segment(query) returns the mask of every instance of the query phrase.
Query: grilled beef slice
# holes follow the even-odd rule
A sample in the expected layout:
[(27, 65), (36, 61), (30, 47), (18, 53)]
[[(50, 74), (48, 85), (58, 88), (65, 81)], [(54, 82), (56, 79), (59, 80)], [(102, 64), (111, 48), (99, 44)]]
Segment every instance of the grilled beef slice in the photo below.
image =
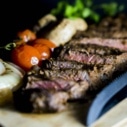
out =
[(90, 44), (94, 44), (108, 47), (112, 48), (111, 47), (118, 49), (122, 51), (127, 51), (127, 16), (123, 14), (119, 15), (115, 16), (117, 17), (106, 17), (101, 20), (98, 24), (90, 24), (87, 30), (85, 31), (78, 31), (70, 42), (70, 43), (74, 44), (77, 43)]
[(84, 53), (82, 52), (89, 54), (96, 54), (105, 56), (110, 55), (118, 55), (122, 53), (120, 50), (110, 47), (106, 46), (103, 46), (95, 44), (91, 44), (87, 43), (89, 44), (77, 43), (67, 43), (67, 44), (63, 46), (63, 50), (60, 52), (65, 52), (69, 50), (81, 52)]
[(116, 56), (122, 54), (120, 53), (124, 53), (123, 52), (115, 48), (111, 48), (98, 45), (92, 44), (84, 44), (76, 43), (78, 44), (74, 43), (68, 43), (63, 46), (61, 46), (55, 49), (53, 55), (54, 58), (61, 59), (65, 61), (77, 61), (79, 63), (83, 63), (83, 64), (88, 66), (93, 65), (97, 65), (112, 64), (116, 58)]
[[(126, 71), (127, 67), (127, 53), (120, 54), (122, 55), (117, 56), (113, 63), (109, 65), (102, 65), (94, 66), (93, 69), (83, 70), (83, 72), (87, 73), (88, 77), (86, 81), (86, 77), (79, 80), (76, 79), (74, 82), (77, 73), (73, 73), (74, 72), (73, 70), (71, 74), (69, 71), (66, 71), (66, 74), (72, 78), (69, 78), (65, 76), (65, 80), (63, 75), (62, 79), (59, 75), (61, 72), (59, 73), (58, 69), (55, 70), (47, 73), (46, 74), (47, 70), (44, 71), (44, 68), (42, 68), (36, 67), (31, 70), (26, 77), (26, 79), (24, 82), (24, 86), (13, 94), (14, 100), (15, 105), (18, 110), (28, 112), (34, 112), (38, 113), (47, 112), (53, 112), (65, 110), (67, 108), (67, 104), (70, 99), (75, 100), (79, 99), (84, 98), (88, 99), (90, 96), (90, 99), (94, 97), (95, 97), (96, 94), (110, 82), (119, 75), (125, 71)], [(59, 74), (54, 74), (57, 73)]]
[[(53, 79), (53, 80), (57, 78), (66, 80), (81, 81), (85, 81), (83, 80), (88, 81), (89, 81), (89, 77), (87, 71), (84, 69), (47, 69), (41, 68), (37, 66), (34, 66), (27, 74), (24, 79), (26, 79), (27, 77), (28, 81), (31, 81), (31, 79), (34, 80), (36, 80), (36, 77), (44, 80), (45, 79)], [(91, 68), (93, 67), (89, 68), (89, 69), (93, 69)]]
[(89, 88), (94, 90), (102, 88), (106, 85), (113, 79), (117, 76), (126, 71), (127, 67), (127, 53), (123, 53), (120, 55), (116, 56), (111, 59), (111, 63), (110, 64), (106, 64), (106, 63), (102, 65), (92, 65), (94, 66), (89, 68), (75, 69), (52, 70), (42, 69), (41, 71), (42, 77), (51, 78), (55, 79), (56, 77), (58, 78), (62, 78), (66, 80), (72, 80), (76, 81), (85, 80), (89, 83)]
[[(58, 57), (62, 59), (63, 59), (64, 54), (65, 54), (70, 51), (83, 53), (88, 55), (91, 54), (103, 56), (114, 55), (118, 55), (122, 53), (124, 51), (120, 51), (119, 49), (107, 46), (105, 46), (97, 44), (92, 44), (87, 42), (85, 43), (81, 43), (79, 42), (83, 39), (77, 39), (77, 40), (73, 40), (68, 43), (67, 42), (64, 46), (62, 45), (54, 49), (53, 56), (51, 57), (55, 58), (59, 58)], [(74, 43), (72, 42), (74, 41)]]
[(116, 55), (104, 56), (99, 55), (95, 54), (88, 54), (80, 52), (69, 50), (71, 51), (68, 51), (65, 55), (64, 53), (63, 59), (68, 60), (72, 60), (82, 63), (92, 65), (101, 65), (108, 64), (112, 64), (112, 61), (113, 63), (116, 58)]
[(24, 87), (17, 91), (13, 93), (14, 97), (14, 102), (16, 109), (17, 109), (23, 112), (34, 112), (38, 113), (49, 112), (56, 112), (61, 111), (66, 109), (68, 104), (67, 103), (68, 100), (74, 100), (78, 99), (85, 98), (85, 92), (88, 88), (88, 82), (86, 81), (81, 81), (77, 82), (69, 80), (59, 79), (52, 80), (48, 79), (43, 80), (39, 78), (31, 78), (29, 82), (27, 82), (27, 86)]
[(77, 44), (76, 43), (80, 44), (78, 43), (85, 44), (94, 44), (104, 46), (108, 47), (106, 46), (118, 49), (121, 51), (125, 51), (123, 52), (127, 51), (127, 39), (122, 39), (108, 38), (102, 38), (96, 37), (94, 38), (90, 37), (92, 38), (83, 37), (85, 38), (77, 39), (79, 40), (75, 39), (71, 40), (70, 43), (75, 44), (73, 43)]
[(66, 61), (67, 60), (76, 61), (80, 63), (82, 63), (86, 65), (97, 65), (112, 64), (116, 58), (116, 56), (120, 55), (122, 52), (116, 49), (105, 47), (105, 48), (101, 46), (89, 45), (82, 44), (76, 45), (77, 44), (73, 45), (67, 44), (62, 48), (61, 52), (59, 51), (61, 48), (62, 47), (56, 49), (55, 52), (57, 53), (57, 57), (58, 57)]
[[(39, 66), (33, 66), (33, 67), (27, 74), (24, 79), (24, 83), (19, 90), (14, 92), (13, 94), (14, 100), (14, 104), (17, 109), (24, 112), (34, 112), (38, 113), (51, 112), (56, 112), (64, 110), (68, 107), (68, 101), (70, 100), (74, 100), (76, 101), (83, 98), (84, 99), (90, 99), (95, 97), (97, 93), (116, 77), (122, 73), (127, 69), (127, 53), (122, 53), (118, 55), (114, 55), (111, 60), (110, 64), (104, 63), (103, 65), (101, 64), (86, 65), (80, 62), (74, 61), (70, 61), (68, 60), (63, 63), (61, 61), (65, 59), (61, 59), (59, 58), (54, 60), (59, 60), (56, 66), (60, 66), (58, 68), (56, 67), (52, 67), (53, 64), (50, 64), (50, 66), (45, 66), (40, 68)], [(105, 57), (109, 57), (109, 61), (110, 59), (109, 55), (102, 57), (103, 60), (104, 58)], [(60, 60), (62, 64), (59, 63)], [(65, 63), (69, 61), (69, 63)], [(78, 65), (77, 67), (76, 69), (76, 65)], [(53, 57), (52, 62), (54, 59)], [(75, 65), (72, 64), (77, 64)]]
[(54, 70), (57, 69), (81, 69), (91, 67), (86, 64), (83, 64), (76, 61), (67, 60), (61, 59), (57, 59), (51, 58), (47, 60), (44, 60), (42, 64), (42, 68)]
[(54, 79), (57, 77), (57, 78), (61, 78), (67, 80), (81, 81), (82, 80), (89, 80), (89, 77), (86, 70), (82, 70), (81, 68), (80, 70), (74, 69), (68, 69), (54, 70), (49, 70), (43, 69), (45, 70), (41, 70), (43, 71), (41, 72), (43, 77), (47, 77), (45, 78), (49, 77), (47, 78), (51, 77), (49, 78)]

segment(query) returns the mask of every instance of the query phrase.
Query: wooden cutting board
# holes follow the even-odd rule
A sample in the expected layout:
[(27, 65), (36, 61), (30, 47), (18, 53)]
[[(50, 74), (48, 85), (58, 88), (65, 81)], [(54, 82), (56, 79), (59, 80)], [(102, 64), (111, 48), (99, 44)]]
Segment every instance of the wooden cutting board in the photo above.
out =
[(10, 107), (4, 108), (0, 108), (0, 124), (4, 126), (5, 127), (85, 127), (85, 125), (81, 122), (82, 120), (80, 119), (84, 119), (85, 120), (84, 112), (85, 106), (83, 105), (81, 105), (76, 108), (72, 110), (70, 110), (64, 111), (60, 113), (40, 114), (31, 114), (21, 113), (16, 111), (12, 108)]

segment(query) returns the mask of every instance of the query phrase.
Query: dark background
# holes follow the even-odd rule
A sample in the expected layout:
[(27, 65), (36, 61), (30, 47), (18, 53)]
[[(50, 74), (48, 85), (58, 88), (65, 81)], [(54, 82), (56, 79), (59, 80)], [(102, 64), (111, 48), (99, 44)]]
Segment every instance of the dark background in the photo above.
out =
[[(50, 12), (51, 9), (56, 6), (56, 4), (58, 0), (19, 0), (15, 1), (13, 0), (9, 1), (5, 0), (0, 2), (0, 45), (2, 45), (9, 42), (14, 39), (15, 36), (17, 31), (27, 28), (31, 28), (35, 23), (36, 25), (37, 20), (43, 16), (46, 13)], [(108, 2), (112, 0), (93, 0), (95, 4), (98, 4), (102, 2)], [(120, 0), (116, 0), (117, 2), (127, 4), (127, 1), (123, 0), (125, 1)], [(73, 2), (73, 0), (69, 0), (72, 2)]]

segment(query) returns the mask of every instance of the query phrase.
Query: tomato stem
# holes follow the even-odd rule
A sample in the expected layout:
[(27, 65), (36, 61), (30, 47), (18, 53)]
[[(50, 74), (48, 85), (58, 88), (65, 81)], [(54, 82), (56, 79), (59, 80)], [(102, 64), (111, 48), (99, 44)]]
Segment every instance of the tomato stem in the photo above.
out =
[(7, 50), (11, 50), (16, 47), (16, 43), (12, 42), (14, 43), (10, 43), (2, 47), (0, 47), (1, 50), (2, 48)]
[(11, 50), (16, 47), (22, 44), (24, 44), (22, 40), (23, 39), (19, 39), (17, 40), (12, 41), (14, 42), (9, 43), (4, 46), (0, 47), (0, 49)]

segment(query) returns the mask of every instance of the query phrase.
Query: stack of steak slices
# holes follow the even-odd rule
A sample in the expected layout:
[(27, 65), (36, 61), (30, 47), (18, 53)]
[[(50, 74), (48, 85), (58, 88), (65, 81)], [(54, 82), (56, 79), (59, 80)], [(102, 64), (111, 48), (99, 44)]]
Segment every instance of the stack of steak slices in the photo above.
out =
[(93, 99), (97, 94), (101, 90), (107, 85), (115, 78), (125, 71), (126, 71), (127, 67), (127, 39), (126, 41), (127, 34), (125, 34), (127, 31), (126, 17), (124, 15), (120, 15), (112, 18), (110, 17), (105, 18), (97, 25), (89, 25), (88, 31), (77, 32), (75, 36), (67, 43), (56, 48), (53, 53), (52, 58), (44, 61), (41, 67), (35, 66), (28, 72), (24, 78), (24, 84), (14, 94), (14, 103), (16, 108), (21, 111), (26, 112), (34, 112), (38, 113), (51, 112), (57, 112), (65, 110), (68, 106), (68, 103), (82, 99), (87, 103), (86, 100)]

